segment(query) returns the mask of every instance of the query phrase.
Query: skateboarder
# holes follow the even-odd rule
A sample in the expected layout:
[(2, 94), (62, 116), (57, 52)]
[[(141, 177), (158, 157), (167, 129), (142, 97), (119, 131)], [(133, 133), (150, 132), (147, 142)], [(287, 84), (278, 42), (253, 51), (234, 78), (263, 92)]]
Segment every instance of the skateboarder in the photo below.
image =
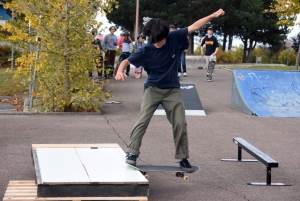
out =
[(152, 19), (143, 27), (143, 34), (149, 37), (149, 43), (121, 63), (119, 68), (115, 77), (116, 80), (124, 80), (126, 76), (122, 71), (131, 63), (136, 66), (143, 66), (148, 75), (148, 79), (145, 83), (145, 89), (141, 106), (141, 110), (139, 114), (135, 125), (131, 133), (130, 142), (126, 151), (126, 162), (132, 165), (136, 165), (136, 160), (139, 155), (143, 136), (155, 111), (160, 104), (164, 107), (168, 120), (172, 125), (175, 148), (175, 158), (180, 160), (180, 167), (187, 172), (192, 172), (193, 169), (188, 160), (189, 156), (187, 129), (187, 125), (185, 117), (185, 110), (183, 105), (180, 84), (178, 78), (178, 59), (180, 55), (180, 48), (187, 36), (200, 28), (213, 19), (225, 14), (226, 13), (221, 9), (214, 13), (197, 21), (188, 27), (179, 30), (173, 31), (169, 33), (169, 28), (166, 22), (161, 19)]
[(219, 44), (215, 36), (213, 36), (213, 29), (212, 27), (208, 27), (207, 34), (202, 41), (201, 46), (201, 54), (203, 57), (203, 47), (205, 44), (206, 48), (205, 55), (207, 71), (207, 81), (211, 81), (212, 79), (212, 74), (214, 70), (214, 65), (216, 61), (216, 55), (218, 51)]

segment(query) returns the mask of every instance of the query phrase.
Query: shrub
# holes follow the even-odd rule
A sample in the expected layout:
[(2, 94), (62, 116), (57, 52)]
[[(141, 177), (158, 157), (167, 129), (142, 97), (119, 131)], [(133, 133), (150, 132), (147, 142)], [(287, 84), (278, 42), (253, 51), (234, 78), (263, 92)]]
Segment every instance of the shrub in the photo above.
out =
[[(11, 63), (11, 57), (12, 51), (11, 46), (7, 45), (4, 45), (0, 46), (0, 68), (3, 68), (10, 67)], [(20, 52), (16, 49), (14, 51), (14, 60), (20, 56)]]
[[(278, 61), (282, 64), (287, 64), (287, 62), (288, 50), (284, 50), (280, 51), (280, 52), (278, 56)], [(295, 65), (296, 61), (297, 54), (294, 50), (290, 50), (289, 55), (289, 65)]]

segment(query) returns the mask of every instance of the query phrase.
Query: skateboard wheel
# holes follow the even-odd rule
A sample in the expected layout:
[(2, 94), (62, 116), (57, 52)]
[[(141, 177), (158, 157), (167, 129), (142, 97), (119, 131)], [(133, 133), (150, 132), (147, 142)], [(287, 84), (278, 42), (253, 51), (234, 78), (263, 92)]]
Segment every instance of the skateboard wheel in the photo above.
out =
[(149, 180), (150, 176), (146, 174), (144, 175), (147, 180), (148, 178)]
[(189, 179), (189, 177), (187, 176), (185, 176), (183, 177), (184, 181), (188, 181)]

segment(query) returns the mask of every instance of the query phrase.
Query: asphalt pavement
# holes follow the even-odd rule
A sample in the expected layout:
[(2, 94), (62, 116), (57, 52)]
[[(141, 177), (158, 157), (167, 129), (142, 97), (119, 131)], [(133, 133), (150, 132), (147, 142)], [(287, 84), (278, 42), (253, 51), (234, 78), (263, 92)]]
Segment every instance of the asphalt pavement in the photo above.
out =
[[(206, 70), (188, 70), (188, 76), (181, 79), (182, 82), (194, 83), (207, 116), (203, 117), (195, 116), (187, 116), (190, 156), (190, 161), (192, 165), (200, 166), (200, 171), (189, 175), (190, 181), (186, 182), (182, 179), (175, 177), (173, 173), (149, 172), (150, 192), (149, 201), (183, 200), (192, 201), (200, 200), (207, 201), (293, 201), (300, 200), (300, 178), (299, 167), (300, 139), (299, 134), (300, 118), (263, 118), (246, 114), (231, 108), (231, 96), (232, 72), (216, 68), (212, 82), (205, 82)], [(10, 180), (35, 180), (35, 175), (31, 153), (31, 144), (86, 143), (118, 143), (124, 151), (139, 111), (143, 93), (143, 84), (148, 76), (144, 73), (141, 79), (134, 79), (131, 69), (131, 75), (124, 81), (116, 82), (113, 78), (105, 89), (110, 89), (114, 96), (108, 101), (117, 101), (121, 104), (102, 104), (102, 115), (45, 115), (0, 115), (0, 198), (2, 198)], [(144, 138), (140, 157), (137, 164), (164, 165), (179, 165), (174, 158), (175, 153), (171, 126), (165, 116), (153, 116)], [(260, 186), (249, 186), (246, 182), (266, 182), (266, 167), (261, 163), (246, 163), (222, 162), (221, 158), (237, 158), (237, 145), (233, 143), (233, 137), (241, 137), (280, 163), (278, 168), (272, 168), (272, 182), (288, 183), (293, 185), (286, 187)], [(243, 151), (243, 158), (254, 158)]]

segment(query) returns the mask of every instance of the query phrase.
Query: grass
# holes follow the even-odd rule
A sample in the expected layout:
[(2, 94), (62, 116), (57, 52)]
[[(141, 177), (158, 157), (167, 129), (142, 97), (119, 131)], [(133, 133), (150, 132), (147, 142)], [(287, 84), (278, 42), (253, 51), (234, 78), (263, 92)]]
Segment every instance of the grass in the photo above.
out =
[(295, 67), (293, 66), (283, 66), (277, 65), (279, 66), (265, 65), (245, 65), (247, 66), (240, 65), (236, 65), (238, 64), (230, 66), (222, 67), (230, 70), (239, 69), (251, 69), (268, 70), (295, 70)]
[(257, 69), (272, 70), (295, 70), (295, 67), (293, 66), (251, 66), (247, 68), (252, 69)]
[(6, 73), (6, 68), (0, 68), (0, 96), (9, 96), (22, 95), (27, 92), (28, 92), (28, 86), (26, 86), (22, 85), (20, 80), (13, 78), (13, 76), (15, 73), (15, 71), (7, 72)]

